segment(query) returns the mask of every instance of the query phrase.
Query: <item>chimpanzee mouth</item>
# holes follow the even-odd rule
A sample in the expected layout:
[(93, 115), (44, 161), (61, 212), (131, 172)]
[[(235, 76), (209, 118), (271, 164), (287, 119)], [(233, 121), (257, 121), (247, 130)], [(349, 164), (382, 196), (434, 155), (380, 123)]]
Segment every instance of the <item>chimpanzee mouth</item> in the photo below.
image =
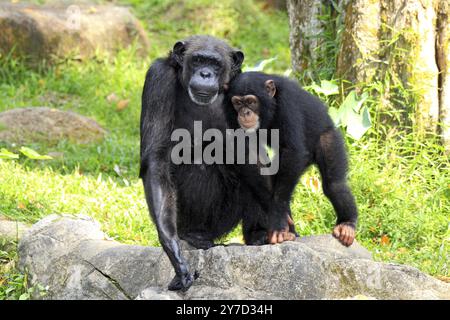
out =
[(193, 93), (189, 87), (188, 92), (190, 97), (193, 102), (199, 105), (203, 105), (203, 106), (212, 104), (217, 98), (218, 96), (218, 92), (212, 95), (207, 93), (201, 92), (199, 92)]

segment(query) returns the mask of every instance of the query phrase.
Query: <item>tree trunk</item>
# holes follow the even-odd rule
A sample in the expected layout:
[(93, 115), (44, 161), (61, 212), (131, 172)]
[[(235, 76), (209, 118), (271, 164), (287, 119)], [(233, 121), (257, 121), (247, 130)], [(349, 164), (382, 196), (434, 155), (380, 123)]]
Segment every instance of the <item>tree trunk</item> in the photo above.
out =
[[(337, 70), (338, 75), (358, 85), (378, 80), (385, 84), (389, 81), (385, 94), (387, 105), (402, 112), (402, 120), (408, 119), (408, 113), (413, 113), (412, 122), (420, 134), (429, 131), (436, 132), (439, 118), (439, 94), (438, 85), (439, 71), (436, 59), (436, 41), (439, 35), (436, 33), (438, 0), (388, 0), (372, 1), (354, 0), (347, 6), (346, 25), (338, 61)], [(403, 88), (413, 93), (417, 110), (411, 110), (409, 105), (411, 101), (399, 99), (401, 92), (395, 91), (390, 92), (391, 88)], [(409, 123), (401, 121), (400, 124), (409, 125)]]
[(322, 0), (288, 0), (287, 5), (289, 15), (290, 31), (290, 44), (293, 69), (297, 72), (307, 71), (310, 66), (315, 64), (311, 61), (315, 61), (317, 57), (314, 49), (320, 47), (320, 39), (316, 37), (323, 32), (323, 28), (319, 19), (321, 12), (322, 4)]
[(439, 80), (439, 86), (440, 90), (439, 103), (440, 131), (447, 153), (450, 154), (450, 24), (449, 20), (450, 14), (450, 4), (446, 1), (440, 1), (438, 9), (437, 28), (438, 35), (436, 49), (437, 47), (437, 63), (440, 71)]
[[(382, 98), (385, 111), (393, 111), (402, 117), (392, 117), (390, 124), (413, 126), (421, 134), (428, 132), (440, 132), (449, 151), (450, 149), (450, 66), (450, 46), (449, 5), (448, 0), (342, 0), (337, 3), (345, 9), (342, 13), (345, 17), (345, 27), (343, 31), (337, 60), (336, 75), (347, 80), (358, 88), (379, 81), (383, 84)], [(317, 35), (324, 31), (324, 24), (318, 18), (326, 1), (314, 0), (288, 0), (291, 31), (290, 39), (293, 67), (295, 71), (304, 72), (317, 57), (316, 50), (322, 44)]]
[[(335, 1), (336, 8), (332, 4), (329, 0), (288, 0), (287, 5), (290, 27), (290, 44), (293, 70), (298, 73), (309, 72), (318, 65), (318, 61), (324, 53), (320, 50), (323, 43), (323, 35), (327, 29), (333, 29), (335, 37), (337, 34), (335, 21), (329, 22), (320, 21), (320, 16), (325, 15), (325, 9), (330, 10), (337, 14), (336, 9), (342, 11), (346, 5), (350, 0), (341, 0)], [(346, 14), (341, 14), (340, 19), (344, 18)], [(333, 24), (331, 27), (329, 23)]]

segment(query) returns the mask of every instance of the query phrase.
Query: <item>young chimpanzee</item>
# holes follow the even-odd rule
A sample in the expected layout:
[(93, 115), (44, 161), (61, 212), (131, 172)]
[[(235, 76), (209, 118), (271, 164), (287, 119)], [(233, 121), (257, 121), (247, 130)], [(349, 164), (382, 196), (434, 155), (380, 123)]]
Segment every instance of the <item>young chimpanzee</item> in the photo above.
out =
[(332, 203), (337, 215), (336, 225), (333, 230), (333, 234), (344, 246), (349, 246), (354, 242), (357, 217), (357, 210), (354, 198), (346, 182), (347, 166), (347, 158), (343, 139), (339, 131), (335, 127), (323, 103), (317, 98), (300, 88), (296, 82), (284, 77), (256, 72), (247, 72), (239, 75), (231, 82), (228, 94), (236, 114), (230, 110), (228, 119), (233, 127), (240, 127), (247, 131), (262, 129), (278, 129), (280, 138), (278, 151), (279, 159), (279, 170), (272, 179), (273, 183), (272, 188), (265, 188), (265, 179), (253, 165), (253, 170), (250, 174), (246, 166), (246, 181), (253, 189), (259, 199), (266, 204), (271, 225), (267, 242), (276, 243), (278, 238), (282, 237), (286, 238), (286, 234), (276, 230), (286, 230), (292, 222), (286, 215), (290, 213), (289, 208), (290, 200), (295, 187), (301, 175), (309, 165), (314, 163), (318, 165), (323, 181), (323, 191)]

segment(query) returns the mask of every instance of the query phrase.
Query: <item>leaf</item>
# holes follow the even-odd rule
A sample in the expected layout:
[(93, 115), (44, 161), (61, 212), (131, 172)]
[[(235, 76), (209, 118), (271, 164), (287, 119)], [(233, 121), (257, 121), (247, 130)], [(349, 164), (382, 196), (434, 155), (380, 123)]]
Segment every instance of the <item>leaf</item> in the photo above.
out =
[(286, 70), (283, 74), (284, 77), (289, 77), (292, 73), (292, 69), (290, 68)]
[(354, 107), (355, 112), (358, 112), (358, 114), (360, 110), (365, 101), (368, 99), (368, 94), (369, 93), (365, 92), (361, 95), (361, 98), (359, 99), (357, 104), (356, 107)]
[(318, 178), (314, 176), (315, 177), (311, 177), (306, 181), (306, 185), (313, 193), (317, 193), (319, 191), (320, 187), (321, 184), (319, 179)]
[(257, 65), (253, 67), (249, 67), (247, 66), (243, 68), (243, 72), (256, 71), (263, 71), (265, 67), (265, 66), (274, 61), (278, 58), (275, 57), (273, 58), (267, 59), (260, 61)]
[(362, 111), (362, 115), (363, 125), (368, 128), (372, 127), (371, 126), (371, 120), (369, 111), (367, 107), (364, 107)]
[(328, 112), (334, 123), (336, 127), (340, 126), (340, 118), (339, 114), (338, 109), (334, 108), (335, 107), (330, 107), (328, 110)]
[(124, 110), (129, 104), (130, 100), (128, 99), (123, 99), (125, 100), (120, 100), (117, 104), (116, 111), (120, 111), (119, 112)]
[(363, 103), (367, 100), (368, 96), (367, 92), (363, 94), (359, 100), (357, 96), (355, 90), (354, 90), (349, 93), (344, 101), (341, 106), (341, 108), (343, 108), (347, 110), (352, 109), (358, 114)]
[(321, 89), (323, 94), (327, 96), (332, 95), (338, 94), (339, 93), (339, 89), (337, 85), (331, 81), (323, 80), (321, 82)]
[[(340, 124), (347, 127), (347, 132), (350, 136), (358, 141), (371, 126), (370, 115), (367, 108), (365, 107), (361, 109), (363, 103), (367, 100), (368, 96), (367, 94), (363, 94), (362, 99), (358, 99), (354, 90), (349, 93), (340, 107), (337, 114), (333, 116), (338, 119)], [(358, 111), (362, 111), (359, 115)]]
[(119, 99), (115, 93), (114, 92), (110, 94), (106, 97), (107, 102), (111, 103), (116, 102), (119, 100)]
[(364, 107), (364, 108), (361, 115), (358, 114), (354, 112), (350, 112), (348, 115), (347, 122), (347, 132), (350, 136), (356, 140), (359, 140), (370, 127), (371, 127), (370, 116), (366, 107)]
[(30, 298), (30, 294), (28, 293), (22, 293), (24, 294), (20, 295), (19, 300), (28, 300)]
[(11, 152), (4, 148), (3, 147), (0, 151), (0, 159), (18, 159), (19, 157), (19, 155)]
[(383, 235), (381, 238), (380, 243), (383, 245), (389, 245), (390, 241), (389, 237), (387, 235)]
[(54, 159), (50, 156), (46, 155), (40, 155), (39, 153), (32, 149), (25, 147), (21, 147), (20, 152), (30, 159), (39, 160), (45, 160)]
[(113, 169), (116, 173), (118, 176), (122, 176), (120, 168), (116, 163), (113, 168)]
[(322, 94), (326, 96), (334, 95), (339, 94), (339, 87), (334, 83), (330, 81), (326, 80), (322, 80), (320, 86), (314, 83), (311, 87), (316, 93)]
[(339, 111), (338, 115), (340, 120), (343, 125), (347, 125), (348, 121), (348, 119), (354, 111), (353, 107), (357, 105), (356, 99), (356, 93), (355, 91), (351, 91), (344, 100), (340, 107), (338, 111)]

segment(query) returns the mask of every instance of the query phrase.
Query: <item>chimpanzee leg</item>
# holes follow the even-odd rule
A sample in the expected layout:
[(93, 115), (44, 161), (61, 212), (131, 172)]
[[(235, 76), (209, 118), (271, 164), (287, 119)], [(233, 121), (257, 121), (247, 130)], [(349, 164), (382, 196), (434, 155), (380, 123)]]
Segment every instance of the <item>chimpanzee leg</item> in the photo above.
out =
[[(278, 222), (285, 222), (287, 215), (291, 217), (290, 206), (291, 197), (301, 175), (308, 166), (310, 162), (309, 154), (300, 150), (284, 148), (280, 152), (280, 157), (279, 161), (280, 165), (278, 172), (275, 177), (274, 182), (274, 201), (273, 205), (276, 206), (274, 212), (278, 213), (279, 217)], [(275, 221), (272, 225), (279, 228), (280, 227)]]
[(188, 233), (179, 235), (180, 239), (182, 239), (186, 241), (195, 248), (200, 249), (206, 250), (214, 246), (214, 242), (212, 236), (211, 237), (208, 233), (202, 232), (190, 232)]
[(323, 182), (323, 189), (324, 193), (330, 200), (335, 210), (337, 217), (336, 226), (333, 233), (339, 240), (343, 244), (347, 246), (351, 245), (354, 239), (357, 219), (357, 209), (354, 198), (347, 184), (347, 170), (348, 166), (346, 153), (342, 136), (337, 130), (329, 130), (321, 135), (317, 149), (316, 156), (316, 161), (320, 170)]
[(239, 188), (239, 195), (236, 200), (234, 208), (240, 212), (242, 219), (242, 225), (244, 241), (248, 245), (263, 245), (267, 243), (268, 228), (267, 227), (268, 220), (267, 219), (267, 214), (262, 205), (255, 195), (251, 191), (251, 187), (245, 184), (241, 184)]

